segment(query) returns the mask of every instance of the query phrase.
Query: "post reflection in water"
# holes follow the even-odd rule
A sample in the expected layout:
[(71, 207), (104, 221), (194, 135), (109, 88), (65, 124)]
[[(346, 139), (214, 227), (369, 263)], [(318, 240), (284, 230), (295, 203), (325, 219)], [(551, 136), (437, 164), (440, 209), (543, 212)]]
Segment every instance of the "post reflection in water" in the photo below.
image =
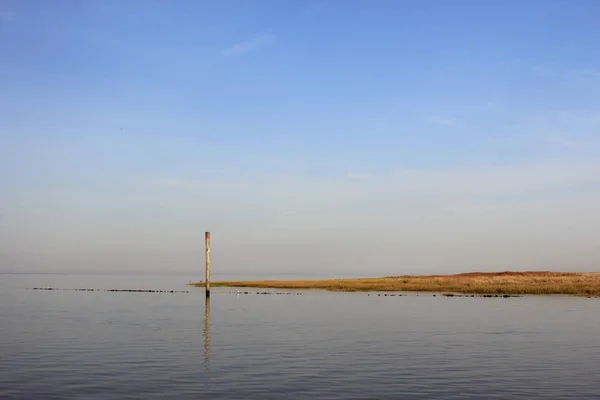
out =
[(205, 372), (209, 372), (210, 350), (210, 324), (211, 326), (210, 317), (211, 313), (210, 306), (210, 296), (205, 297), (205, 317), (204, 332), (203, 330), (204, 336), (204, 362)]

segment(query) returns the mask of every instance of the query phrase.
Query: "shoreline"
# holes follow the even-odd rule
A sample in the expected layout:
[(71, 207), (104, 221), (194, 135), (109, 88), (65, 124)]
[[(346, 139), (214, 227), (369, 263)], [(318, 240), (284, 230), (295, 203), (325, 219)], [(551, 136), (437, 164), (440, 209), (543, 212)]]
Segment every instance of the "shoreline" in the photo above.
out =
[[(396, 276), (373, 278), (326, 279), (314, 280), (264, 280), (242, 281), (223, 281), (211, 282), (211, 287), (242, 287), (284, 289), (312, 289), (342, 292), (399, 292), (403, 291), (418, 292), (519, 295), (567, 295), (591, 297), (600, 296), (600, 272), (573, 272), (527, 271), (520, 272), (508, 271), (501, 272), (477, 272), (448, 275)], [(188, 283), (189, 286), (204, 287), (204, 282)]]

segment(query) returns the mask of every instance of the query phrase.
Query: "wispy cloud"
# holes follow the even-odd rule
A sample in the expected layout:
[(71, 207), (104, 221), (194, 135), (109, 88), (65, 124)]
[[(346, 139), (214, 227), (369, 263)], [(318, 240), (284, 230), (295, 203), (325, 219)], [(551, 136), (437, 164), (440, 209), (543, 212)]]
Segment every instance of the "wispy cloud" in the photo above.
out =
[(221, 55), (228, 57), (238, 56), (258, 49), (269, 45), (275, 42), (276, 38), (275, 35), (269, 34), (262, 34), (233, 45), (221, 51)]
[(425, 118), (430, 123), (437, 125), (449, 127), (456, 126), (460, 124), (458, 120), (454, 118), (437, 115), (432, 115)]
[(579, 71), (578, 70), (578, 75), (583, 77), (587, 77), (595, 79), (600, 79), (600, 71), (588, 68), (587, 69), (583, 69)]
[(575, 150), (582, 153), (593, 151), (600, 148), (600, 142), (597, 133), (600, 129), (600, 110), (594, 111), (576, 111), (565, 111), (544, 115), (535, 116), (506, 128), (502, 134), (492, 136), (490, 142), (495, 145), (503, 144), (518, 148), (530, 149), (535, 151), (554, 150), (558, 151)]
[(592, 90), (596, 89), (598, 84), (600, 84), (600, 70), (589, 68), (585, 68), (572, 71), (566, 79), (577, 84), (584, 85), (587, 87), (593, 88)]
[(600, 82), (600, 71), (596, 69), (587, 67), (578, 68), (562, 65), (556, 65), (548, 63), (541, 63), (530, 67), (533, 74), (541, 78), (548, 79), (565, 84), (587, 84)]

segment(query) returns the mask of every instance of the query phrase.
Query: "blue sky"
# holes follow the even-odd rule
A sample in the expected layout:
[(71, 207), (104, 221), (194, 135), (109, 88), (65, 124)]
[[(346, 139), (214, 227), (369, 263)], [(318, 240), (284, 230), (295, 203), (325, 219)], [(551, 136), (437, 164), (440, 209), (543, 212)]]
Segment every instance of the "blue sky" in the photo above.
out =
[(0, 270), (194, 270), (198, 265), (204, 229), (213, 231), (216, 261), (224, 272), (255, 271), (266, 274), (291, 271), (336, 275), (409, 273), (501, 269), (594, 269), (600, 253), (589, 238), (599, 234), (600, 210), (600, 54), (599, 3), (595, 1), (382, 1), (68, 1), (0, 0)]

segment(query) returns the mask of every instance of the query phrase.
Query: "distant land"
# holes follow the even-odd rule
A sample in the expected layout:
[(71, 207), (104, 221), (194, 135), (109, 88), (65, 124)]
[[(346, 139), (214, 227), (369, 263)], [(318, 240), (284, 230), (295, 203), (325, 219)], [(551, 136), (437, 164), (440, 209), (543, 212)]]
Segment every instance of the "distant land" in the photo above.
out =
[[(272, 280), (250, 281), (229, 281), (211, 282), (211, 287), (244, 287), (286, 289), (317, 289), (333, 291), (355, 292), (386, 291), (403, 291), (480, 294), (505, 294), (516, 295), (520, 294), (543, 295), (560, 294), (593, 297), (600, 296), (600, 272), (572, 272), (526, 271), (521, 272), (507, 271), (501, 272), (475, 272), (447, 275), (405, 276), (395, 276), (376, 278), (333, 279), (317, 280)], [(203, 287), (205, 282), (191, 283), (192, 286)]]

